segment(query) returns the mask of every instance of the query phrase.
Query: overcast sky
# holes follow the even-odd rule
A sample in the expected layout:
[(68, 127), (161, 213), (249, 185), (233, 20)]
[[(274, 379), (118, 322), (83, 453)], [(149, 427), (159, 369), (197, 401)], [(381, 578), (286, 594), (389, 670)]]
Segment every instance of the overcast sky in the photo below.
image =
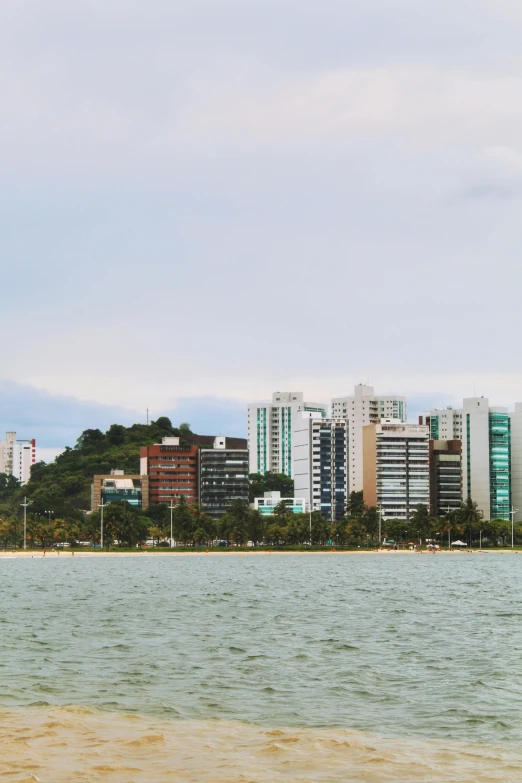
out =
[(82, 428), (145, 419), (147, 405), (153, 418), (166, 413), (208, 432), (245, 433), (245, 402), (291, 387), (318, 401), (352, 392), (354, 383), (371, 381), (378, 393), (406, 393), (411, 411), (481, 393), (500, 405), (522, 399), (522, 370), (520, 366), (522, 217), (522, 4), (517, 0), (123, 0), (3, 0), (0, 15), (0, 248), (3, 330), (0, 393), (0, 432), (9, 427), (51, 449), (73, 444)]

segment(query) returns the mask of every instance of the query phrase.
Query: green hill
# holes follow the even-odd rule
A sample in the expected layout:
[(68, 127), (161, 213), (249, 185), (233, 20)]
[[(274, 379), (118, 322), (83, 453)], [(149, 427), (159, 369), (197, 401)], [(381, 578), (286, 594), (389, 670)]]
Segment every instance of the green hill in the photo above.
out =
[[(16, 491), (16, 501), (24, 494), (31, 500), (31, 512), (42, 513), (51, 510), (58, 516), (72, 518), (81, 516), (81, 512), (90, 509), (90, 488), (94, 474), (107, 474), (112, 469), (120, 469), (128, 473), (140, 473), (139, 447), (160, 443), (165, 436), (179, 436), (181, 444), (195, 444), (203, 448), (212, 446), (213, 436), (202, 436), (192, 433), (187, 423), (175, 428), (167, 417), (161, 417), (147, 425), (137, 424), (127, 427), (115, 423), (104, 433), (96, 428), (83, 431), (74, 448), (68, 448), (50, 464), (39, 462), (33, 466), (30, 480), (26, 486)], [(246, 439), (232, 438), (226, 441), (232, 446), (246, 448)]]

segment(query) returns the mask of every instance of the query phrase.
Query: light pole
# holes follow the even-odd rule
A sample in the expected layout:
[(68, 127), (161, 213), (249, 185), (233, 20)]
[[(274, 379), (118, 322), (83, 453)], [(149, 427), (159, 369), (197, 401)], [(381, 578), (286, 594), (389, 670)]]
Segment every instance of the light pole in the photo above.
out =
[(101, 508), (101, 521), (100, 525), (101, 535), (101, 540), (100, 544), (101, 546), (101, 550), (103, 550), (103, 513), (104, 509), (107, 504), (102, 500), (102, 501), (99, 505), (100, 510)]
[[(48, 522), (50, 528), (52, 514), (54, 513), (53, 511), (45, 510), (44, 513), (48, 515)], [(55, 543), (54, 542), (54, 536), (51, 536), (51, 544)]]
[(513, 505), (510, 512), (511, 519), (512, 533), (512, 540), (511, 547), (513, 550), (514, 546), (514, 516), (519, 510), (514, 508)]
[(379, 534), (378, 532), (379, 547), (381, 546), (382, 530), (382, 506), (379, 505)]
[(170, 548), (173, 548), (173, 511), (175, 507), (174, 502), (173, 504), (173, 499), (171, 499), (171, 503), (169, 507), (170, 511)]
[(24, 496), (24, 503), (20, 504), (24, 509), (24, 550), (26, 550), (27, 546), (26, 547), (27, 537), (27, 508), (30, 504), (31, 503), (27, 501), (27, 497)]
[(451, 512), (451, 508), (448, 504), (447, 510), (448, 522), (448, 551), (451, 547), (450, 539), (451, 537), (451, 526), (450, 522), (449, 515)]

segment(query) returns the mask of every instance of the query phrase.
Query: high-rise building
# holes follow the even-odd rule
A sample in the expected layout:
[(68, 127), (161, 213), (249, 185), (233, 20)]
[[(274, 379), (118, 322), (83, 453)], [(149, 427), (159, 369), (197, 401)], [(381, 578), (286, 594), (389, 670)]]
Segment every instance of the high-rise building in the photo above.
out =
[(510, 519), (511, 503), (511, 452), (510, 419), (507, 408), (490, 408), (488, 399), (483, 398), (469, 398), (463, 400), (462, 463), (464, 500), (471, 498), (483, 512), (485, 519)]
[(163, 437), (162, 443), (140, 448), (140, 469), (141, 475), (148, 476), (150, 505), (161, 503), (169, 504), (177, 502), (182, 495), (189, 504), (194, 504), (198, 497), (198, 447), (194, 445), (180, 445), (180, 437)]
[(522, 521), (522, 403), (518, 402), (515, 405), (515, 411), (509, 414), (510, 420), (511, 442), (511, 501), (514, 514), (513, 518), (516, 523)]
[(345, 420), (328, 418), (324, 419), (318, 413), (306, 412), (298, 417), (294, 434), (293, 460), (294, 464), (294, 496), (302, 498), (312, 506), (312, 510), (321, 512), (326, 519), (333, 521), (342, 518), (346, 511), (347, 497), (348, 427)]
[(365, 426), (363, 432), (363, 473), (364, 477), (363, 494), (365, 502), (368, 506), (379, 506), (383, 519), (397, 519), (408, 521), (413, 514), (417, 505), (430, 506), (429, 455), (429, 428), (423, 425), (407, 424), (397, 420), (390, 419)]
[(363, 487), (363, 429), (366, 425), (378, 423), (382, 419), (395, 419), (405, 423), (407, 419), (407, 403), (405, 397), (393, 395), (380, 396), (375, 395), (374, 388), (370, 386), (360, 384), (355, 387), (353, 397), (340, 397), (332, 399), (332, 418), (343, 418), (348, 423), (349, 435), (349, 458), (348, 491), (361, 491)]
[(522, 496), (522, 487), (519, 492), (518, 472), (522, 473), (522, 455), (518, 455), (518, 437), (519, 421), (516, 406), (515, 413), (510, 415), (507, 408), (489, 407), (489, 399), (482, 397), (465, 398), (461, 409), (431, 410), (427, 419), (432, 439), (458, 439), (462, 441), (462, 497), (464, 501), (471, 498), (483, 513), (485, 519), (509, 519), (512, 505), (511, 492), (511, 425), (517, 430), (516, 463), (520, 468), (516, 468), (517, 495)]
[(16, 432), (7, 432), (5, 441), (0, 441), (0, 473), (14, 476), (21, 484), (25, 484), (29, 481), (31, 468), (36, 460), (36, 443), (35, 439), (29, 440), (17, 440), (16, 436)]
[(248, 445), (250, 456), (250, 472), (263, 474), (268, 471), (293, 476), (292, 452), (293, 442), (293, 435), (298, 417), (303, 412), (317, 413), (323, 418), (327, 416), (328, 410), (328, 405), (317, 402), (305, 402), (303, 392), (275, 392), (272, 396), (272, 402), (251, 403), (248, 407)]
[(91, 487), (91, 511), (97, 511), (101, 503), (110, 504), (124, 501), (137, 508), (147, 509), (149, 504), (148, 475), (125, 475), (123, 470), (114, 469), (108, 474), (100, 474), (94, 475)]
[(450, 407), (443, 409), (438, 409), (432, 410), (428, 416), (419, 417), (419, 423), (425, 424), (430, 427), (430, 438), (435, 441), (442, 440), (450, 441), (451, 440), (462, 440), (462, 409), (456, 409)]
[(249, 502), (249, 449), (227, 448), (226, 437), (215, 437), (213, 449), (201, 449), (199, 453), (199, 501), (202, 510), (211, 517), (217, 519), (225, 514), (233, 500), (239, 499)]
[(430, 474), (430, 487), (431, 513), (435, 516), (442, 516), (461, 507), (462, 499), (462, 444), (459, 439), (451, 440), (430, 440), (429, 462)]

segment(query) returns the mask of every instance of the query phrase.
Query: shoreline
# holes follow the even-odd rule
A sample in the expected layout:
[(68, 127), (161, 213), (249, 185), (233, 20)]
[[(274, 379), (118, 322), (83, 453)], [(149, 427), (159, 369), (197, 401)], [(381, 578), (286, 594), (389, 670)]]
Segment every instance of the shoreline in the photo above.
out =
[(330, 549), (309, 551), (297, 550), (280, 550), (266, 551), (242, 549), (234, 550), (222, 551), (215, 551), (179, 552), (143, 550), (137, 551), (112, 551), (108, 552), (71, 550), (47, 550), (45, 556), (41, 550), (32, 550), (0, 551), (0, 559), (39, 558), (60, 558), (64, 560), (73, 558), (88, 558), (155, 557), (191, 557), (202, 556), (206, 557), (261, 556), (281, 556), (300, 555), (304, 556), (325, 555), (355, 555), (389, 555), (393, 556), (404, 555), (412, 556), (421, 554), (426, 555), (507, 554), (516, 555), (522, 550), (514, 549), (468, 549), (440, 550), (434, 553), (426, 549), (421, 552), (407, 549), (399, 550), (382, 549), (378, 550), (339, 550), (334, 548)]

